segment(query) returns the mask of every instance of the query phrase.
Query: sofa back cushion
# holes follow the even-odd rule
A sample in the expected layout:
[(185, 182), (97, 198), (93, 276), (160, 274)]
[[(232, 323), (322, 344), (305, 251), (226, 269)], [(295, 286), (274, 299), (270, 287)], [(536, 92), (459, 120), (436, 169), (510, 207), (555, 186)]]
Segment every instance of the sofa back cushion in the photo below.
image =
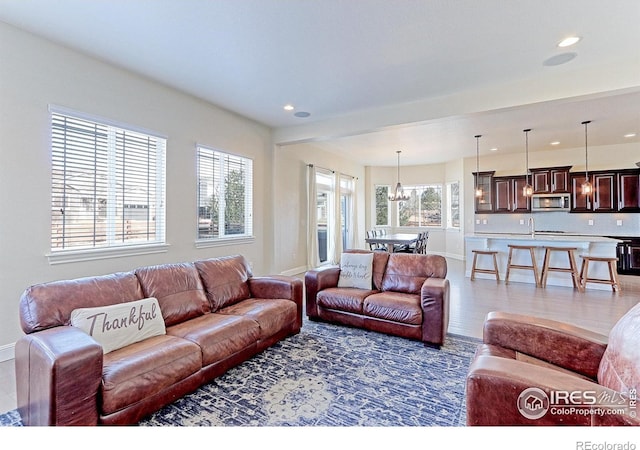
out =
[(636, 393), (640, 387), (640, 304), (636, 304), (618, 321), (609, 334), (608, 344), (601, 360), (597, 376), (599, 384), (616, 391), (627, 394), (634, 388)]
[(427, 278), (446, 278), (447, 267), (445, 258), (439, 255), (432, 255), (401, 253), (392, 253), (389, 257), (382, 283), (382, 291), (393, 291), (414, 294), (420, 294), (422, 285)]
[(372, 276), (373, 288), (377, 290), (382, 290), (382, 283), (384, 275), (387, 265), (389, 257), (389, 253), (385, 251), (374, 251), (355, 249), (348, 249), (343, 253), (373, 253)]
[(28, 288), (23, 292), (20, 302), (20, 320), (23, 331), (28, 334), (34, 332), (57, 326), (70, 325), (71, 311), (80, 308), (104, 306), (128, 302), (141, 299), (145, 297), (136, 275), (132, 272), (127, 272), (100, 276), (82, 278), (38, 284)]
[(153, 297), (157, 299), (167, 327), (204, 314), (210, 311), (209, 305), (205, 294), (203, 284), (193, 263), (176, 263), (138, 268), (135, 273), (139, 280), (145, 297)]
[(244, 256), (240, 255), (229, 256), (197, 261), (194, 264), (203, 282), (210, 308), (214, 312), (220, 309), (251, 297), (248, 281), (252, 276), (250, 267)]

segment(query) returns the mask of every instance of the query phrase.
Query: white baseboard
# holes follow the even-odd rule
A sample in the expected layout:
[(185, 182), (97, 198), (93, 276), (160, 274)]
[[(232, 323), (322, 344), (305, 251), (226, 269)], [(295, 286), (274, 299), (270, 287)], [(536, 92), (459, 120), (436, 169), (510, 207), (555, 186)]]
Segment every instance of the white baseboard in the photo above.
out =
[(10, 360), (15, 358), (15, 350), (14, 352), (15, 343), (11, 343), (13, 344), (9, 344), (2, 346), (0, 346), (0, 362), (2, 362)]
[(280, 275), (291, 276), (297, 275), (303, 273), (304, 273), (308, 270), (306, 266), (298, 266), (300, 267), (290, 269), (280, 273), (282, 274)]

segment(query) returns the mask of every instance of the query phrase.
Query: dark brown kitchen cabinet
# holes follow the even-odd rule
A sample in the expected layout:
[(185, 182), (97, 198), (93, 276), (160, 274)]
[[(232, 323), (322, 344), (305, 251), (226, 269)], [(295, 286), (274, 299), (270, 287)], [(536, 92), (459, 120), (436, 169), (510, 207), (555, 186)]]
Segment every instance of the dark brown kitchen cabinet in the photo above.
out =
[(583, 194), (582, 191), (582, 186), (586, 178), (584, 173), (570, 173), (571, 197), (571, 212), (588, 212), (592, 211), (592, 196)]
[(513, 176), (511, 177), (498, 177), (494, 178), (494, 185), (495, 199), (494, 212), (525, 212), (530, 210), (530, 198), (523, 195), (523, 188), (527, 181), (525, 176)]
[(574, 173), (570, 174), (571, 190), (571, 212), (615, 212), (618, 210), (617, 197), (617, 190), (616, 171), (599, 171), (589, 173), (589, 179), (593, 188), (593, 193), (585, 196), (582, 192), (582, 186), (585, 180), (585, 173)]
[(592, 179), (594, 193), (593, 196), (593, 212), (616, 212), (618, 209), (616, 187), (616, 172), (609, 172), (607, 173), (594, 173)]
[(630, 169), (628, 170), (622, 170), (617, 172), (617, 188), (618, 200), (618, 211), (623, 212), (640, 212), (640, 170)]
[(496, 171), (489, 171), (485, 172), (473, 172), (475, 185), (480, 189), (482, 193), (480, 197), (474, 197), (475, 201), (475, 213), (488, 213), (493, 212), (493, 205), (492, 201), (493, 197), (493, 176)]
[(563, 166), (559, 167), (541, 168), (530, 169), (532, 180), (532, 185), (535, 193), (566, 193), (570, 192), (569, 173), (571, 166)]

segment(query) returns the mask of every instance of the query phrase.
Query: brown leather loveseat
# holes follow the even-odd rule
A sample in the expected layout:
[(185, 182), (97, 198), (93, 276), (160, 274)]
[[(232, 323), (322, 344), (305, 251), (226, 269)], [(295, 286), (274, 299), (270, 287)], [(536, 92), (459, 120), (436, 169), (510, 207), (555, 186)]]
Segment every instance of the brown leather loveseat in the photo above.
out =
[(306, 312), (310, 319), (337, 323), (422, 341), (427, 345), (438, 347), (443, 345), (448, 326), (450, 285), (446, 278), (447, 270), (446, 258), (438, 255), (391, 253), (380, 251), (349, 250), (344, 253), (373, 254), (372, 273), (372, 281), (368, 288), (338, 287), (341, 268), (334, 266), (324, 269), (310, 270), (305, 274)]
[[(299, 333), (302, 323), (302, 282), (298, 279), (280, 276), (254, 277), (244, 257), (238, 255), (185, 263), (169, 264), (139, 268), (133, 271), (36, 285), (25, 290), (20, 301), (20, 319), (25, 335), (16, 343), (15, 356), (18, 410), (25, 425), (68, 425), (133, 424), (289, 335)], [(86, 308), (113, 308), (140, 299), (156, 301), (161, 313), (160, 321), (165, 332), (105, 353), (106, 349), (82, 329), (70, 325), (73, 315)], [(141, 323), (133, 309), (129, 322)], [(106, 328), (118, 328), (124, 324), (113, 321)], [(155, 312), (147, 308), (146, 317), (150, 320)]]
[(640, 321), (640, 303), (626, 313), (612, 329), (608, 337), (565, 323), (529, 316), (499, 312), (488, 313), (483, 332), (483, 343), (478, 348), (467, 377), (467, 425), (639, 425), (637, 396), (640, 385), (640, 347), (639, 343)]

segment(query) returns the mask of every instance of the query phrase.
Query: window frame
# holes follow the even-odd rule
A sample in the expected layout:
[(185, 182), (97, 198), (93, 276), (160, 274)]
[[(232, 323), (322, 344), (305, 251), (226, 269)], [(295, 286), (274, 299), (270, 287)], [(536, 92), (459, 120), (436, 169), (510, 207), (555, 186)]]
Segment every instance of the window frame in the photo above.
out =
[[(439, 225), (422, 224), (420, 220), (419, 225), (402, 225), (400, 222), (400, 215), (402, 208), (400, 204), (406, 202), (400, 201), (396, 211), (396, 222), (398, 227), (411, 229), (422, 228), (437, 228), (441, 229), (444, 228), (442, 217), (443, 217), (444, 202), (443, 201), (443, 183), (422, 183), (420, 184), (406, 185), (402, 186), (405, 193), (411, 195), (411, 192), (417, 189), (424, 191), (430, 188), (438, 188), (440, 195), (440, 221)], [(419, 219), (421, 219), (421, 214), (419, 210), (418, 215)]]
[[(49, 225), (49, 252), (45, 254), (51, 264), (79, 262), (100, 259), (166, 252), (169, 248), (166, 239), (166, 136), (154, 131), (91, 114), (55, 105), (49, 105), (49, 122), (50, 140), (49, 145), (50, 159), (50, 201), (51, 213)], [(55, 248), (53, 231), (55, 218), (53, 212), (59, 206), (56, 202), (66, 205), (67, 199), (56, 197), (55, 185), (68, 183), (67, 174), (56, 173), (56, 157), (63, 157), (73, 150), (65, 145), (59, 146), (55, 141), (55, 121), (63, 118), (87, 122), (98, 128), (106, 129), (108, 134), (106, 149), (109, 161), (105, 164), (107, 173), (111, 173), (114, 167), (123, 162), (116, 156), (122, 145), (129, 147), (121, 142), (111, 140), (117, 133), (137, 135), (155, 141), (154, 162), (146, 167), (148, 177), (154, 178), (154, 190), (147, 192), (147, 198), (154, 200), (146, 205), (148, 209), (154, 204), (153, 224), (154, 226), (153, 239), (128, 241), (122, 240), (117, 243), (113, 238), (118, 233), (110, 229), (115, 225), (117, 205), (113, 203), (117, 188), (109, 184), (106, 188), (105, 211), (103, 215), (105, 219), (105, 225), (109, 230), (107, 240), (111, 239), (107, 245), (96, 245), (96, 242), (71, 247)], [(96, 167), (95, 162), (98, 158), (94, 156), (87, 160)], [(94, 223), (101, 215), (94, 211)], [(92, 198), (96, 199), (98, 194), (94, 190)], [(125, 214), (124, 202), (120, 209)], [(124, 221), (124, 216), (117, 220)], [(94, 170), (93, 175), (100, 173)], [(72, 237), (65, 235), (64, 239)], [(130, 185), (136, 186), (135, 182)]]
[[(447, 182), (446, 189), (447, 218), (447, 229), (460, 230), (461, 226), (461, 221), (460, 214), (461, 216), (460, 199), (460, 182), (458, 181)], [(454, 196), (452, 190), (453, 185), (458, 185), (457, 202), (457, 208), (454, 207)], [(458, 218), (458, 222), (457, 226), (453, 223), (454, 213), (455, 209), (457, 209)]]
[[(204, 248), (255, 242), (255, 237), (253, 231), (254, 202), (253, 185), (254, 171), (253, 169), (254, 163), (253, 159), (246, 156), (224, 151), (214, 147), (202, 144), (196, 144), (196, 237), (195, 244), (196, 248)], [(201, 168), (203, 163), (201, 159), (201, 152), (206, 153), (210, 153), (210, 157), (214, 160), (222, 161), (225, 158), (233, 158), (239, 160), (250, 169), (249, 178), (244, 180), (244, 226), (246, 231), (240, 234), (225, 234), (226, 224), (223, 228), (222, 236), (217, 236), (205, 237), (201, 236), (201, 209), (203, 205), (201, 196), (202, 192), (203, 181), (201, 175)], [(225, 162), (218, 166), (213, 161), (212, 166), (213, 172), (220, 171), (220, 173), (213, 173), (213, 178), (220, 177), (219, 179), (224, 180), (225, 172)], [(217, 229), (220, 231), (219, 224)], [(222, 207), (224, 212), (224, 203)]]

